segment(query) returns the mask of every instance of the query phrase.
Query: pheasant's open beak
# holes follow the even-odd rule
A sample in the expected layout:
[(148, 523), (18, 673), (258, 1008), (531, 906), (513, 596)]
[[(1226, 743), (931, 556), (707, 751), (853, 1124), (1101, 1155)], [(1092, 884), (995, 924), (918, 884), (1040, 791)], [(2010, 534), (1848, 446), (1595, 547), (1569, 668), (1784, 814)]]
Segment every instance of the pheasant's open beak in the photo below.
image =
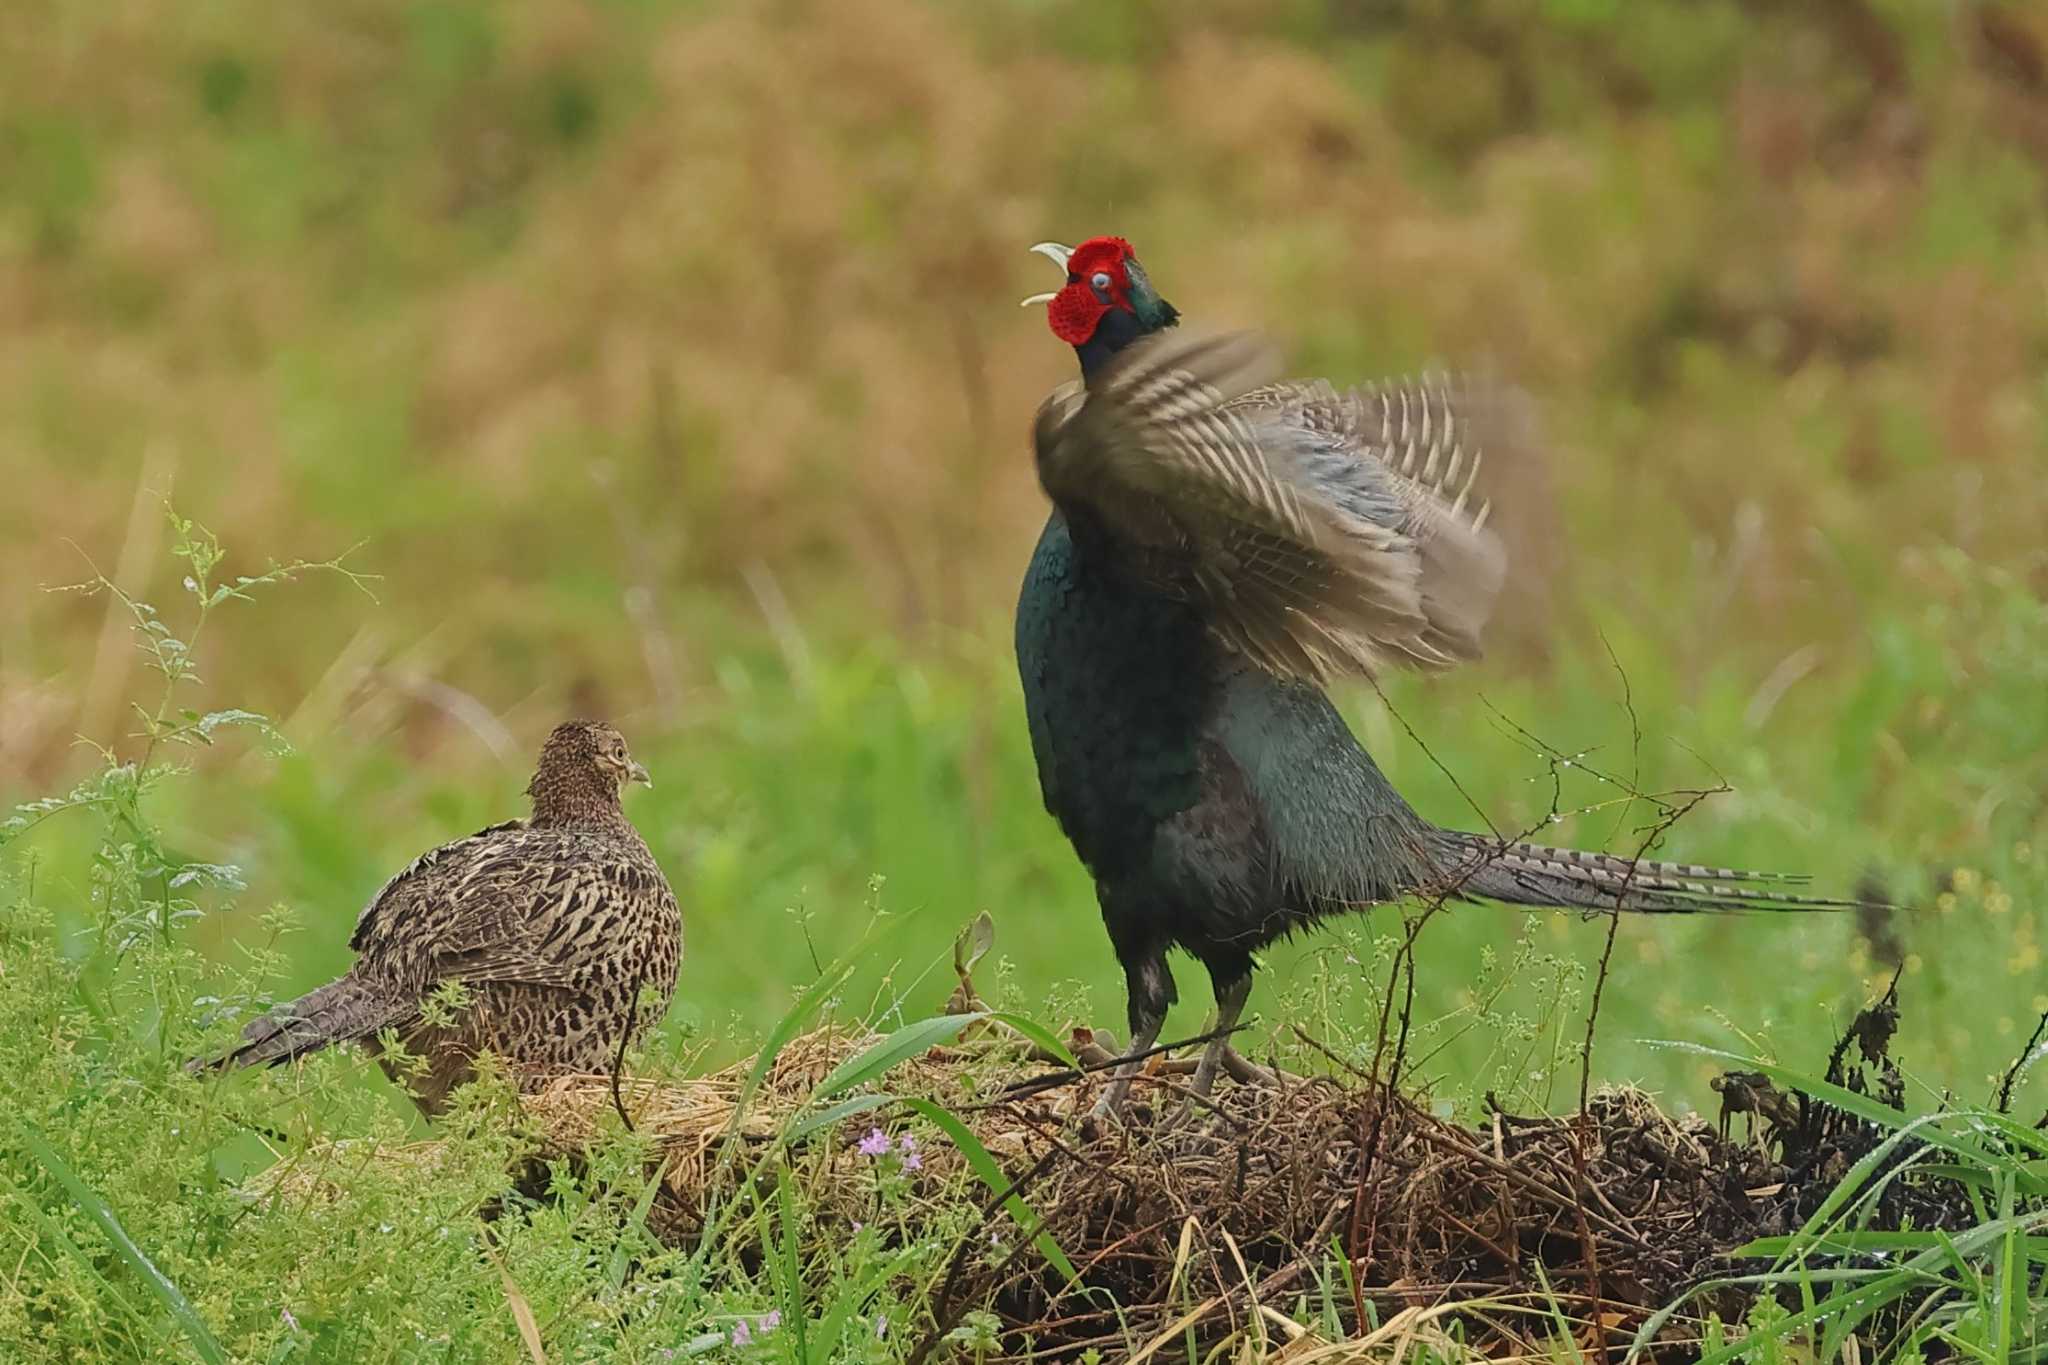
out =
[(652, 779), (647, 768), (639, 762), (629, 760), (627, 772), (629, 783), (638, 783), (652, 787)]
[[(1067, 271), (1073, 248), (1049, 241), (1033, 245), (1029, 251), (1047, 256), (1063, 272)], [(1027, 307), (1048, 303), (1057, 296), (1053, 291), (1033, 295), (1022, 300), (1020, 306)]]

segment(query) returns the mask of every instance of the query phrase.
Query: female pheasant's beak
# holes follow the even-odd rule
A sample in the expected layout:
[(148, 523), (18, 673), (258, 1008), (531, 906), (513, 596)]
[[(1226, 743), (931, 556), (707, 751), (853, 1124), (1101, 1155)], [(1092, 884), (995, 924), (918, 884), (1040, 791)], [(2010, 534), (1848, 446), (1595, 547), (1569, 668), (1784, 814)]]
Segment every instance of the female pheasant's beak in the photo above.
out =
[(652, 787), (653, 784), (648, 769), (638, 761), (628, 761), (627, 775), (629, 783), (638, 783)]
[[(1042, 242), (1031, 246), (1030, 251), (1047, 256), (1064, 274), (1067, 270), (1074, 249), (1054, 242)], [(1033, 295), (1022, 300), (1020, 306), (1027, 307), (1050, 303), (1056, 296), (1056, 292), (1047, 292)]]

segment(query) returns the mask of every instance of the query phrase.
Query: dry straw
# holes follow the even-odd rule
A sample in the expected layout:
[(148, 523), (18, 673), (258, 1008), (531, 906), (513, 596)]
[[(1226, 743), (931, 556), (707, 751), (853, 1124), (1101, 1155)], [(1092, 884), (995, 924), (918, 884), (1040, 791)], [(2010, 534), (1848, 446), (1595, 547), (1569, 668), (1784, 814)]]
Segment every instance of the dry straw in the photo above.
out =
[[(955, 1116), (1043, 1224), (1021, 1229), (958, 1144), (932, 1133), (910, 1178), (904, 1218), (971, 1226), (930, 1304), (940, 1328), (972, 1308), (992, 1307), (1017, 1342), (1065, 1351), (1093, 1344), (1111, 1358), (1177, 1358), (1188, 1341), (1235, 1341), (1258, 1358), (1293, 1362), (1400, 1359), (1426, 1347), (1454, 1359), (1446, 1329), (1455, 1318), (1466, 1347), (1497, 1359), (1539, 1354), (1558, 1329), (1625, 1336), (1655, 1305), (1720, 1264), (1726, 1249), (1783, 1224), (1785, 1174), (1757, 1143), (1733, 1141), (1699, 1118), (1673, 1119), (1632, 1089), (1596, 1093), (1584, 1115), (1555, 1119), (1494, 1112), (1476, 1127), (1452, 1122), (1360, 1075), (1284, 1077), (1280, 1092), (1229, 1086), (1208, 1106), (1191, 1103), (1180, 1066), (1157, 1059), (1138, 1090), (1128, 1126), (1083, 1118), (1100, 1089), (1094, 1074), (1076, 1078), (994, 1024), (976, 1023), (951, 1043), (904, 1058), (885, 1077), (890, 1095), (929, 1101)], [(672, 1245), (694, 1246), (707, 1213), (767, 1162), (784, 1164), (805, 1195), (805, 1242), (845, 1241), (854, 1222), (874, 1215), (874, 1177), (858, 1139), (890, 1110), (872, 1108), (791, 1138), (819, 1114), (819, 1084), (882, 1042), (874, 1033), (827, 1027), (786, 1041), (748, 1095), (753, 1062), (689, 1080), (561, 1077), (522, 1097), (540, 1159), (575, 1160), (631, 1123), (662, 1183), (646, 1215), (651, 1231)], [(1370, 1326), (1350, 1341), (1330, 1341), (1305, 1322), (1308, 1304), (1337, 1303), (1348, 1321), (1364, 1300)], [(1071, 1285), (1032, 1244), (1042, 1230), (1080, 1274)], [(312, 1158), (275, 1183), (302, 1195), (324, 1162)], [(385, 1154), (431, 1171), (434, 1143)], [(1100, 1050), (1078, 1035), (1084, 1062)]]

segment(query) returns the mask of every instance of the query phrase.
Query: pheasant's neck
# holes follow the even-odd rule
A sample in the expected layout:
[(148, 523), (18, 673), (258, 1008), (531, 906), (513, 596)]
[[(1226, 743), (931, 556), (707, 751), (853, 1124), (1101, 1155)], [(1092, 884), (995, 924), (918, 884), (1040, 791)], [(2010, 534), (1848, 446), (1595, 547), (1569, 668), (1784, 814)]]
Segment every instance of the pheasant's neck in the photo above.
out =
[(615, 787), (600, 780), (554, 775), (547, 781), (538, 776), (529, 788), (532, 805), (531, 825), (542, 828), (583, 827), (630, 827), (624, 816)]
[(1134, 314), (1113, 308), (1102, 316), (1089, 340), (1075, 348), (1084, 379), (1091, 379), (1122, 350), (1151, 331)]

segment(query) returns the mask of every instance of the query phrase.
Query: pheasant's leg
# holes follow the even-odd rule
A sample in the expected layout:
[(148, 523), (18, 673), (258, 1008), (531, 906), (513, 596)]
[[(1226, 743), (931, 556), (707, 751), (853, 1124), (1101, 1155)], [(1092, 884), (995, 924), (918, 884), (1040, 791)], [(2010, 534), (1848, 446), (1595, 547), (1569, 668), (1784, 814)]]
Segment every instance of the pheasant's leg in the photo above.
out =
[(1129, 1024), (1132, 1036), (1126, 1059), (1118, 1066), (1111, 1084), (1093, 1111), (1097, 1118), (1120, 1117), (1133, 1079), (1143, 1065), (1142, 1055), (1155, 1043), (1175, 993), (1163, 950), (1154, 948), (1126, 961)]
[(1213, 1029), (1218, 1034), (1206, 1047), (1192, 1082), (1193, 1094), (1206, 1097), (1210, 1093), (1219, 1069), (1229, 1068), (1233, 1076), (1243, 1079), (1242, 1070), (1247, 1069), (1263, 1077), (1263, 1072), (1237, 1054), (1229, 1041), (1229, 1031), (1236, 1026), (1247, 1000), (1253, 982), (1248, 963), (1241, 970), (1211, 969), (1217, 1007)]
[(1095, 1116), (1101, 1118), (1120, 1117), (1134, 1078), (1144, 1064), (1140, 1055), (1153, 1045), (1163, 1024), (1163, 1014), (1141, 1022), (1136, 1021), (1134, 1012), (1133, 1026), (1134, 1034), (1127, 1059), (1118, 1066), (1110, 1085), (1093, 1110)]

